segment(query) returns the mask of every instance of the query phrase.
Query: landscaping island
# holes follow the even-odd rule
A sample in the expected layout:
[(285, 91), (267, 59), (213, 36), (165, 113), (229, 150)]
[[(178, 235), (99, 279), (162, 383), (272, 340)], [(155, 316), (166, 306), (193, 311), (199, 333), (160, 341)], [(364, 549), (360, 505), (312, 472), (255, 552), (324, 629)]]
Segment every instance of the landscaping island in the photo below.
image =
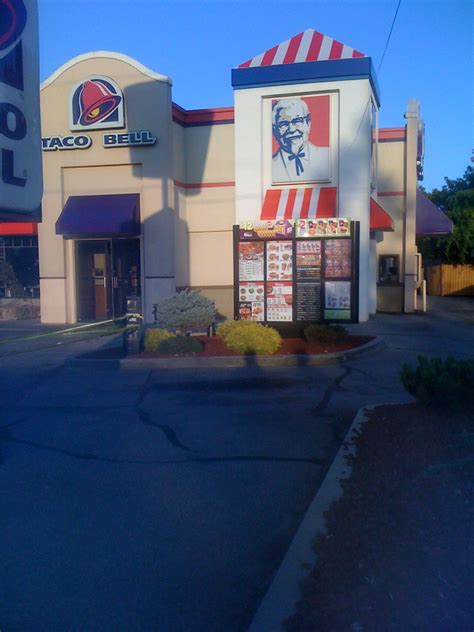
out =
[[(353, 349), (363, 345), (373, 340), (373, 337), (367, 336), (347, 336), (340, 341), (326, 342), (309, 342), (302, 338), (284, 338), (274, 356), (285, 355), (319, 355), (340, 352)], [(232, 357), (245, 355), (245, 353), (235, 351), (229, 348), (220, 336), (193, 336), (193, 338), (201, 344), (202, 348), (198, 351), (184, 351), (175, 353), (171, 352), (144, 351), (132, 357), (152, 358), (183, 356), (219, 357), (232, 356)]]
[(366, 412), (366, 420), (350, 442), (355, 449), (345, 457), (352, 471), (349, 477), (341, 481), (342, 495), (326, 512), (326, 530), (316, 535), (314, 546), (316, 562), (308, 577), (301, 583), (301, 597), (294, 614), (284, 623), (286, 632), (365, 632), (380, 631), (439, 632), (470, 631), (474, 628), (474, 361), (420, 357), (418, 367), (403, 366), (400, 376), (403, 384), (418, 401), (414, 404), (382, 405)]

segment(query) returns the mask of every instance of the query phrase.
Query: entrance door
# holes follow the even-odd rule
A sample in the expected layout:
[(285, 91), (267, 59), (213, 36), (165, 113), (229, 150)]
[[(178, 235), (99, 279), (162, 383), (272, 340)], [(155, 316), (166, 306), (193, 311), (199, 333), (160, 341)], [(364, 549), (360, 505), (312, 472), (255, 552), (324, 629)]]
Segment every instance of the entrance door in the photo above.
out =
[(115, 317), (119, 317), (124, 315), (126, 311), (126, 297), (136, 297), (141, 295), (140, 284), (140, 239), (113, 239), (112, 244), (113, 304)]
[(130, 296), (140, 296), (140, 239), (105, 239), (103, 240), (76, 240), (77, 317), (78, 321), (97, 321), (120, 317), (126, 313), (126, 299)]
[(85, 321), (106, 320), (113, 317), (111, 253), (111, 240), (77, 240), (76, 245), (76, 277), (77, 299), (77, 321)]

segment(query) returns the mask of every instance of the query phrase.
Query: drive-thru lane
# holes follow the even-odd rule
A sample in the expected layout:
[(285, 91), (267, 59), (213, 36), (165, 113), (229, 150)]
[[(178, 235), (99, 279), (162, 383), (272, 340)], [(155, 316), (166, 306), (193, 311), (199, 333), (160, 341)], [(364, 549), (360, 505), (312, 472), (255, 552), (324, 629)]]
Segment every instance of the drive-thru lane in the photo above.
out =
[(466, 311), (398, 317), (378, 316), (362, 327), (363, 333), (377, 330), (386, 337), (385, 346), (336, 366), (163, 371), (78, 368), (62, 365), (69, 354), (103, 345), (108, 339), (96, 339), (0, 357), (0, 393), (5, 401), (0, 422), (0, 491), (3, 511), (0, 517), (0, 552), (4, 569), (0, 578), (0, 628), (12, 632), (34, 629), (51, 631), (76, 630), (245, 631), (268, 586), (355, 413), (363, 404), (407, 400), (397, 378), (401, 362), (413, 360), (418, 352), (466, 356), (474, 341), (471, 302)]

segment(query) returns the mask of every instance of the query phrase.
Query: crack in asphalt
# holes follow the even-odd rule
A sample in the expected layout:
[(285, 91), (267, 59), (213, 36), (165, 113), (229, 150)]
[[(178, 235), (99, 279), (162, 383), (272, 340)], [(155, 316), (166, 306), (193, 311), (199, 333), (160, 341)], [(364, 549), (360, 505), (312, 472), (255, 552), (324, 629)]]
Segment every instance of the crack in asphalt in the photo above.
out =
[(301, 458), (295, 457), (255, 455), (256, 456), (238, 455), (224, 457), (218, 456), (198, 457), (200, 456), (163, 459), (124, 459), (100, 456), (92, 453), (81, 452), (77, 452), (63, 448), (51, 446), (28, 440), (20, 439), (0, 434), (0, 441), (18, 444), (33, 448), (65, 455), (75, 459), (82, 460), (94, 461), (102, 463), (138, 465), (157, 465), (199, 463), (251, 462), (297, 463), (303, 463), (321, 466), (327, 466), (327, 460), (314, 457)]
[[(92, 453), (75, 451), (30, 440), (12, 437), (8, 431), (11, 427), (31, 421), (24, 416), (2, 427), (5, 432), (0, 434), (0, 442), (22, 445), (31, 448), (62, 454), (75, 459), (115, 464), (156, 465), (198, 463), (255, 462), (292, 463), (304, 463), (321, 466), (327, 466), (327, 460), (314, 457), (301, 458), (297, 457), (259, 455), (251, 456), (247, 455), (219, 456), (187, 456), (164, 459), (134, 459), (107, 457)], [(57, 412), (76, 412), (80, 410), (95, 411), (116, 410), (129, 410), (136, 413), (143, 425), (159, 429), (169, 445), (189, 453), (193, 450), (185, 445), (178, 437), (174, 429), (169, 425), (155, 422), (151, 414), (146, 411), (141, 407), (148, 394), (160, 387), (152, 382), (153, 371), (150, 371), (139, 391), (138, 396), (133, 405), (126, 406), (109, 406), (105, 405), (85, 406), (68, 405), (58, 406), (31, 406), (36, 410), (51, 410)], [(334, 392), (351, 372), (350, 368), (346, 367), (343, 374), (334, 380), (324, 392), (322, 399), (315, 409), (317, 414), (321, 414), (327, 406)], [(63, 367), (56, 367), (53, 371), (43, 373), (35, 385), (38, 386)]]
[(153, 421), (150, 414), (146, 412), (139, 407), (134, 407), (137, 413), (140, 420), (142, 421), (144, 425), (160, 429), (170, 444), (173, 446), (186, 451), (191, 451), (191, 449), (186, 446), (178, 439), (175, 431), (169, 426), (165, 424), (160, 424)]
[(329, 404), (335, 391), (339, 389), (342, 383), (352, 372), (352, 367), (348, 366), (344, 366), (344, 371), (341, 375), (336, 378), (327, 386), (319, 403), (313, 408), (313, 412), (317, 415), (319, 415), (325, 411)]

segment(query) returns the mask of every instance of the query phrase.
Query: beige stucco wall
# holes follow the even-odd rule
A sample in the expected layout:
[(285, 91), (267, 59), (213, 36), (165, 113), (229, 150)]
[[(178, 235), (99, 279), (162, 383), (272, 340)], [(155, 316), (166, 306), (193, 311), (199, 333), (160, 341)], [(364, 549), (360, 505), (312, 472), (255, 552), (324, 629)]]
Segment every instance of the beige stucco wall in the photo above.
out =
[(417, 177), (416, 161), (418, 144), (419, 105), (417, 101), (410, 101), (405, 116), (407, 123), (405, 129), (406, 140), (379, 143), (379, 166), (378, 189), (379, 200), (392, 216), (394, 225), (394, 233), (385, 233), (383, 241), (378, 244), (378, 255), (400, 255), (399, 285), (386, 284), (378, 286), (377, 306), (380, 311), (398, 311), (411, 312), (415, 310), (414, 297), (414, 290), (416, 286), (416, 199)]
[(79, 57), (68, 63), (43, 84), (41, 93), (42, 137), (71, 135), (69, 127), (69, 102), (71, 91), (76, 84), (92, 75), (110, 77), (123, 91), (125, 106), (125, 128), (111, 131), (121, 132), (148, 130), (158, 139), (154, 146), (103, 148), (102, 137), (108, 130), (86, 130), (72, 133), (91, 136), (92, 144), (87, 150), (43, 151), (44, 184), (43, 222), (39, 227), (42, 322), (75, 322), (74, 287), (74, 260), (71, 244), (55, 234), (55, 223), (68, 197), (72, 195), (123, 193), (139, 193), (142, 225), (142, 288), (144, 312), (148, 321), (152, 319), (152, 307), (155, 300), (174, 291), (175, 278), (173, 162), (169, 158), (172, 154), (171, 113), (171, 87), (168, 79), (155, 74), (123, 56), (105, 53), (98, 53)]
[(404, 188), (405, 166), (405, 141), (380, 142), (378, 150), (378, 169), (377, 196), (378, 200), (389, 213), (393, 220), (394, 232), (384, 232), (382, 241), (378, 243), (377, 254), (397, 254), (402, 256), (403, 250), (403, 230), (405, 206)]
[(403, 191), (405, 187), (404, 180), (405, 148), (405, 141), (391, 141), (387, 142), (378, 142), (378, 171), (377, 186), (379, 192), (399, 192)]
[(235, 177), (234, 158), (234, 124), (218, 124), (216, 125), (203, 125), (185, 128), (186, 174), (186, 183), (214, 182), (225, 182), (234, 181)]
[[(234, 154), (234, 124), (204, 125), (184, 128), (174, 123), (173, 130), (175, 147), (184, 154), (184, 177), (176, 175), (175, 197), (178, 209), (176, 235), (176, 276), (177, 286), (198, 288), (215, 301), (220, 313), (229, 317), (233, 314), (232, 290), (233, 280), (233, 263), (232, 227), (235, 222)], [(175, 163), (180, 170), (180, 164), (175, 158)]]
[(405, 141), (378, 142), (378, 175), (376, 196), (380, 204), (385, 208), (392, 218), (394, 230), (393, 232), (384, 232), (382, 241), (377, 244), (377, 282), (378, 280), (378, 259), (380, 255), (396, 255), (400, 256), (399, 285), (377, 285), (377, 310), (385, 312), (398, 312), (403, 311), (403, 301), (404, 249), (403, 243), (405, 206)]

